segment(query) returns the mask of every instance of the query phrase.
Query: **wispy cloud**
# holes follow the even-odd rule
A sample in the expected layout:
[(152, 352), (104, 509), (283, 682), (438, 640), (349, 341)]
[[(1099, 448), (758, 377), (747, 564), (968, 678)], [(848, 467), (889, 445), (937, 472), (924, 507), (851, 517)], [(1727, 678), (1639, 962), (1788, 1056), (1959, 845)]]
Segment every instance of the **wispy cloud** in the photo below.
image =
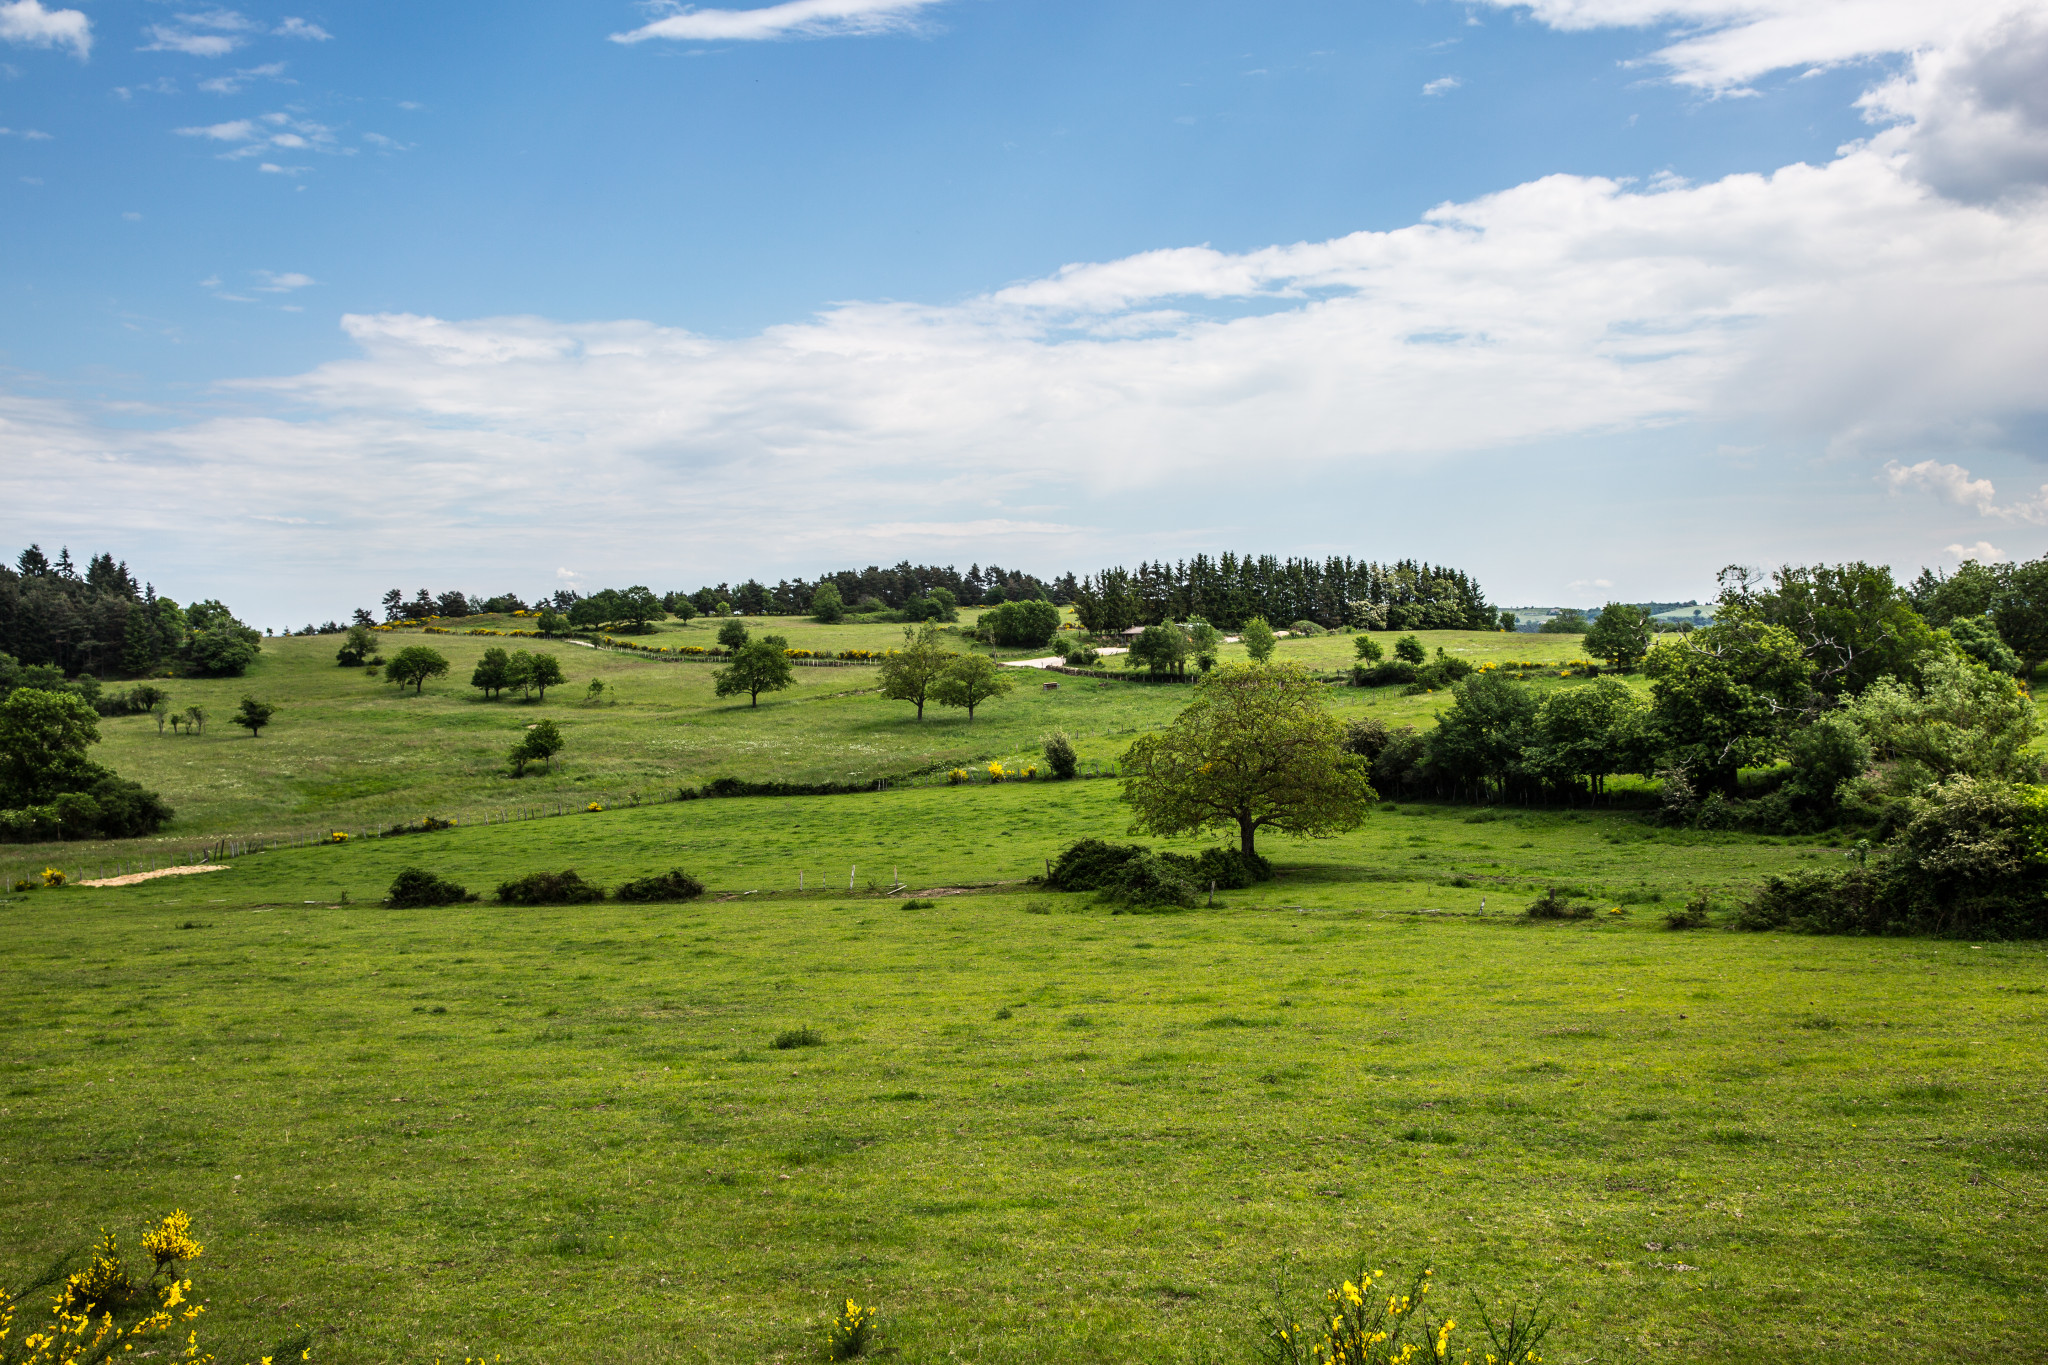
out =
[(1425, 96), (1438, 96), (1459, 88), (1463, 83), (1458, 77), (1449, 75), (1427, 82), (1422, 88), (1421, 93)]
[(93, 41), (90, 20), (82, 11), (71, 9), (47, 9), (37, 0), (12, 0), (12, 3), (0, 3), (0, 39), (15, 44), (39, 47), (67, 47), (81, 60), (87, 59)]
[(39, 130), (29, 129), (18, 130), (6, 127), (0, 127), (0, 136), (11, 136), (20, 138), (27, 141), (38, 141), (51, 140), (52, 135)]
[(173, 51), (195, 56), (216, 57), (225, 55), (244, 45), (251, 34), (261, 30), (258, 24), (236, 11), (217, 8), (211, 10), (177, 14), (177, 23), (148, 25), (143, 32), (151, 40), (142, 51)]
[(254, 286), (259, 292), (272, 293), (286, 293), (312, 285), (317, 282), (311, 277), (300, 272), (274, 272), (267, 270), (259, 270), (252, 273), (264, 282)]
[(635, 43), (651, 39), (694, 41), (749, 41), (867, 35), (914, 28), (918, 14), (944, 0), (787, 0), (783, 3), (760, 8), (736, 10), (677, 6), (674, 13), (633, 30), (611, 35), (612, 42)]
[[(355, 155), (357, 148), (343, 146), (333, 128), (286, 112), (270, 112), (255, 118), (238, 119), (209, 125), (186, 126), (174, 130), (178, 135), (231, 144), (232, 149), (218, 154), (225, 160), (256, 158), (280, 150), (291, 152), (314, 152), (335, 155)], [(259, 169), (272, 173), (296, 174), (305, 168), (288, 168), (265, 162)]]
[(292, 17), (284, 20), (273, 32), (276, 36), (313, 41), (329, 41), (333, 36), (318, 25), (298, 17)]
[(252, 80), (263, 79), (285, 84), (298, 83), (285, 76), (286, 64), (282, 62), (273, 62), (246, 69), (240, 69), (231, 74), (208, 79), (200, 82), (198, 88), (203, 91), (226, 95), (238, 94)]

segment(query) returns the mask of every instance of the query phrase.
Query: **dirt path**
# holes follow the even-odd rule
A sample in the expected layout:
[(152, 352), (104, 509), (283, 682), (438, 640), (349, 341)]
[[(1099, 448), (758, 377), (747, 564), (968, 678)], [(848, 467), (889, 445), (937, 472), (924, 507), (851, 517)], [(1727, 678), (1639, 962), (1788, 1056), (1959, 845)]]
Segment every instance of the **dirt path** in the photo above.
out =
[(99, 888), (131, 885), (158, 878), (230, 870), (224, 865), (191, 865), (172, 867), (74, 883), (78, 886)]

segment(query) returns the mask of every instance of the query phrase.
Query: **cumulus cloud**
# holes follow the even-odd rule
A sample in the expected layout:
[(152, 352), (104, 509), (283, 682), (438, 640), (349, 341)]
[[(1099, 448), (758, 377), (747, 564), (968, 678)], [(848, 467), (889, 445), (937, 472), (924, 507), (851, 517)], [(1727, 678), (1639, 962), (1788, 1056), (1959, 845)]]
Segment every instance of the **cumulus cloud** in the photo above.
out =
[(12, 0), (12, 3), (0, 3), (0, 40), (25, 46), (69, 48), (81, 61), (88, 57), (92, 43), (91, 21), (82, 11), (71, 9), (47, 9), (37, 0)]
[(614, 42), (635, 43), (651, 39), (695, 41), (752, 41), (876, 34), (913, 28), (919, 13), (944, 0), (788, 0), (784, 3), (753, 9), (702, 9), (684, 4), (674, 12), (634, 30), (610, 35)]
[(1950, 556), (1959, 560), (1971, 560), (1981, 563), (1996, 563), (2005, 561), (2010, 557), (2003, 551), (1989, 542), (1981, 540), (1969, 545), (1951, 544), (1945, 547), (1946, 551)]
[(1459, 78), (1452, 76), (1445, 76), (1427, 82), (1422, 88), (1422, 95), (1427, 96), (1436, 96), (1447, 93), (1460, 87), (1462, 83)]
[(2009, 522), (2029, 524), (2048, 524), (2048, 484), (2044, 484), (2033, 498), (2007, 504), (1999, 502), (1994, 484), (1987, 479), (1973, 477), (1967, 469), (1954, 464), (1929, 459), (1907, 466), (1895, 461), (1887, 462), (1882, 476), (1894, 490), (1915, 489), (1926, 491), (1955, 504), (1972, 508), (1981, 515)]
[(272, 293), (286, 293), (317, 283), (312, 277), (298, 272), (274, 272), (267, 270), (259, 270), (252, 273), (263, 283), (253, 286), (261, 292)]
[(1954, 45), (1914, 53), (1911, 70), (1866, 95), (1861, 103), (1868, 118), (1898, 126), (1879, 136), (1877, 145), (1900, 156), (1912, 174), (1941, 193), (1972, 202), (1991, 202), (2039, 193), (2048, 183), (2048, 11), (2031, 8), (1995, 16), (1964, 34)]

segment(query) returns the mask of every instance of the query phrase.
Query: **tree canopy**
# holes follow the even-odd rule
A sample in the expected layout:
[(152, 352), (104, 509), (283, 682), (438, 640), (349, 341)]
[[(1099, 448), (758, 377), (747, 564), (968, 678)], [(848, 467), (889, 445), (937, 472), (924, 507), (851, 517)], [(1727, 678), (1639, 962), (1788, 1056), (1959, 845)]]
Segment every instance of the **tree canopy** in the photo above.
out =
[(399, 686), (414, 685), (417, 696), (423, 689), (424, 682), (430, 678), (447, 675), (450, 665), (446, 657), (433, 649), (419, 644), (402, 648), (384, 667), (386, 680)]
[(749, 694), (751, 706), (758, 707), (758, 697), (762, 692), (786, 689), (793, 683), (793, 668), (787, 655), (788, 641), (780, 635), (769, 635), (740, 647), (726, 666), (717, 671), (714, 678), (716, 696)]
[(952, 655), (942, 647), (939, 628), (935, 623), (926, 622), (918, 626), (904, 628), (905, 646), (883, 659), (880, 670), (880, 692), (886, 698), (911, 702), (915, 705), (917, 719), (921, 721), (925, 705)]
[(968, 654), (952, 659), (942, 671), (931, 690), (931, 699), (941, 705), (965, 709), (971, 724), (977, 706), (987, 701), (1010, 692), (1015, 684), (1007, 672), (986, 655)]
[(1321, 837), (1356, 828), (1375, 799), (1365, 761), (1343, 750), (1344, 728), (1327, 712), (1322, 686), (1299, 664), (1269, 666), (1223, 665), (1196, 683), (1193, 702), (1163, 731), (1138, 738), (1124, 756), (1123, 798), (1133, 810), (1132, 831), (1172, 837), (1214, 827), (1235, 829), (1242, 854), (1254, 855), (1257, 831), (1268, 828), (1298, 837)]

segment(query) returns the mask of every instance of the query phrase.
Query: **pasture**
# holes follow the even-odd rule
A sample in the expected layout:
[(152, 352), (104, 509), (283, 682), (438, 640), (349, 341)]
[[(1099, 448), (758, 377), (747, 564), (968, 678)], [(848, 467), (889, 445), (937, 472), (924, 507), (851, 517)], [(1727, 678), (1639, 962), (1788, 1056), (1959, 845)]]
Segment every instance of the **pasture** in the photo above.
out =
[[(1656, 911), (1700, 885), (1730, 889), (1838, 853), (1789, 842), (1659, 832), (1618, 816), (1398, 806), (1328, 843), (1265, 842), (1281, 880), (1184, 915), (1134, 916), (1013, 883), (1072, 837), (1122, 834), (1112, 781), (681, 803), (251, 856), (221, 874), (11, 897), (0, 1112), (0, 1283), (22, 1283), (58, 1253), (177, 1204), (196, 1216), (208, 1349), (237, 1361), (310, 1337), (316, 1361), (820, 1360), (824, 1320), (846, 1295), (880, 1306), (883, 1348), (904, 1362), (1246, 1361), (1275, 1258), (1296, 1255), (1303, 1276), (1433, 1265), (1466, 1321), (1465, 1287), (1560, 1310), (1548, 1360), (2033, 1359), (2044, 1303), (2043, 965), (2041, 946), (1668, 932)], [(470, 884), (569, 865), (602, 882), (682, 864), (714, 888), (690, 905), (389, 911), (374, 899), (408, 862)], [(1538, 887), (1569, 881), (1624, 912), (1577, 924), (1516, 917)], [(866, 887), (894, 863), (913, 888), (968, 887), (911, 905)], [(776, 1047), (801, 1027), (822, 1045)]]

